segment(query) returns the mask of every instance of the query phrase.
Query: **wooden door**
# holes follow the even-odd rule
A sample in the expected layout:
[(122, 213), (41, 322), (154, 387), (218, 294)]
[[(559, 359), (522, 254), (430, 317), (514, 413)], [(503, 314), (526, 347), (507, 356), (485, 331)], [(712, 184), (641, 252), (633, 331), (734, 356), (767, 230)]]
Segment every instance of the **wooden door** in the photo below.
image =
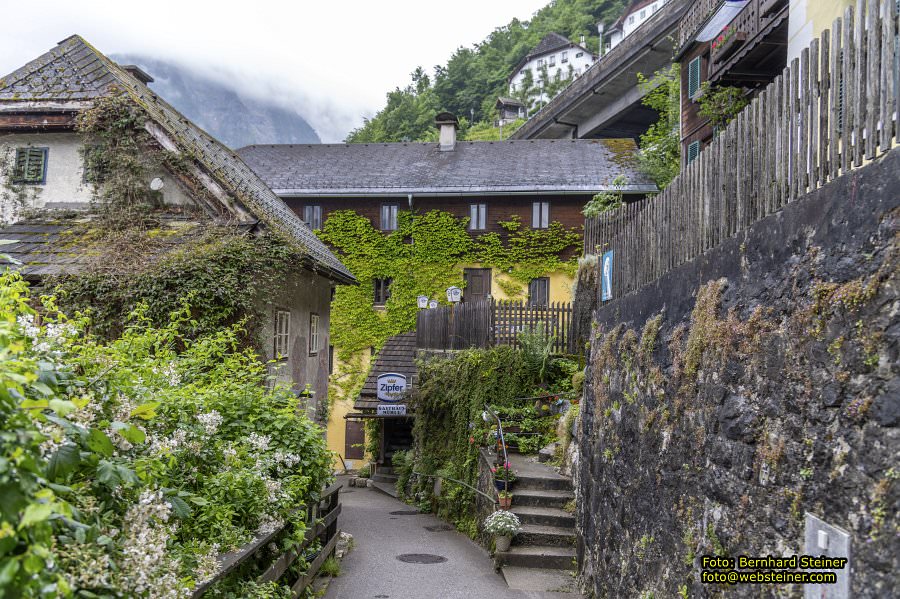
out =
[(490, 296), (491, 290), (491, 269), (487, 268), (468, 268), (464, 270), (464, 278), (466, 285), (464, 292), (464, 301), (468, 302), (472, 302), (484, 300)]
[(349, 459), (360, 460), (364, 458), (364, 449), (365, 437), (363, 422), (347, 420), (345, 423), (345, 449), (344, 458)]

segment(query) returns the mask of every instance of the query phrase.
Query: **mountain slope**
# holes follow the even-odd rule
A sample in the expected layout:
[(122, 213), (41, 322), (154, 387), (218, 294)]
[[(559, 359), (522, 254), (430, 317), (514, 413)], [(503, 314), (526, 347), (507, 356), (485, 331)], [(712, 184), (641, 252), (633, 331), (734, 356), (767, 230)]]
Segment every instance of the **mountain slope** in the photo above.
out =
[(240, 95), (238, 91), (188, 67), (174, 63), (139, 55), (119, 54), (110, 57), (120, 64), (136, 64), (154, 78), (154, 82), (149, 84), (151, 88), (183, 114), (231, 148), (236, 148), (256, 143), (320, 143), (320, 138), (303, 117), (295, 112), (261, 100)]
[(461, 47), (451, 56), (446, 65), (436, 67), (433, 78), (420, 68), (412, 74), (412, 82), (403, 89), (398, 88), (388, 93), (386, 106), (362, 126), (348, 134), (348, 142), (385, 142), (409, 140), (427, 140), (434, 137), (433, 117), (441, 110), (447, 110), (470, 120), (474, 112), (474, 122), (492, 121), (496, 96), (507, 95), (507, 80), (513, 68), (547, 33), (556, 32), (576, 42), (585, 34), (587, 47), (596, 53), (598, 47), (597, 22), (603, 22), (609, 27), (625, 9), (626, 0), (554, 0), (525, 22), (514, 19), (506, 25), (495, 29), (484, 41), (469, 48)]

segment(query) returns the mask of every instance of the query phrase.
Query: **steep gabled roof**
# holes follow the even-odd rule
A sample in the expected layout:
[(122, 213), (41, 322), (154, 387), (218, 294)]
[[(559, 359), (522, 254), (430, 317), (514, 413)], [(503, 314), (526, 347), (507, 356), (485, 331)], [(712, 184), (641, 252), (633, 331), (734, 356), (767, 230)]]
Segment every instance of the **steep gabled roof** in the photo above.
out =
[[(412, 143), (276, 145), (253, 145), (237, 150), (242, 157), (276, 193), (284, 197), (446, 195), (487, 194), (594, 193), (623, 189), (626, 193), (645, 193), (658, 191), (656, 186), (632, 164), (638, 148), (632, 139), (598, 140), (538, 140), (482, 142), (458, 141), (453, 151), (441, 151), (437, 143)], [(629, 183), (622, 188), (613, 184), (614, 178), (623, 174)]]
[[(56, 47), (0, 80), (0, 111), (55, 110), (84, 109), (94, 99), (120, 92), (127, 93), (133, 101), (143, 109), (162, 131), (150, 131), (164, 146), (174, 143), (178, 151), (188, 154), (201, 165), (206, 174), (257, 219), (269, 227), (282, 233), (307, 254), (309, 267), (340, 282), (355, 283), (355, 278), (340, 261), (236, 154), (173, 108), (134, 76), (109, 59), (78, 35), (73, 35), (59, 43)], [(224, 203), (227, 209), (240, 211), (240, 207)]]
[[(399, 373), (407, 376), (407, 394), (417, 383), (417, 377), (418, 371), (415, 363), (416, 351), (416, 332), (409, 332), (393, 336), (387, 339), (371, 367), (366, 380), (354, 405), (354, 409), (375, 409), (381, 403), (377, 398), (377, 379), (379, 375), (386, 373)], [(405, 399), (401, 399), (400, 403), (406, 403)]]

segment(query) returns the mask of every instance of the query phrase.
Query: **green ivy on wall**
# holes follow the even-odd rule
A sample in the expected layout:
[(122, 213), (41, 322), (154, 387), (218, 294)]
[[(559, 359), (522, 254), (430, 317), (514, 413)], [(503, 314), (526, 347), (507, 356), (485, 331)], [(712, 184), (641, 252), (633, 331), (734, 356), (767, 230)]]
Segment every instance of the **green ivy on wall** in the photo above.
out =
[[(473, 238), (467, 230), (468, 219), (460, 219), (447, 212), (435, 210), (422, 214), (404, 211), (398, 214), (398, 229), (388, 234), (375, 229), (368, 218), (350, 210), (332, 212), (318, 235), (341, 254), (341, 258), (359, 280), (359, 286), (344, 286), (337, 289), (331, 315), (331, 339), (340, 360), (345, 361), (355, 354), (372, 347), (380, 349), (387, 337), (414, 329), (417, 309), (416, 297), (421, 294), (442, 300), (447, 287), (454, 285), (463, 287), (463, 266), (477, 264), (502, 270), (510, 280), (504, 289), (513, 297), (522, 293), (522, 285), (534, 278), (556, 272), (574, 275), (576, 260), (561, 260), (560, 253), (580, 245), (582, 237), (579, 231), (554, 222), (546, 229), (523, 228), (518, 218), (500, 223), (508, 234), (505, 244), (498, 233), (489, 233)], [(373, 307), (373, 280), (392, 277), (391, 294), (383, 309)]]

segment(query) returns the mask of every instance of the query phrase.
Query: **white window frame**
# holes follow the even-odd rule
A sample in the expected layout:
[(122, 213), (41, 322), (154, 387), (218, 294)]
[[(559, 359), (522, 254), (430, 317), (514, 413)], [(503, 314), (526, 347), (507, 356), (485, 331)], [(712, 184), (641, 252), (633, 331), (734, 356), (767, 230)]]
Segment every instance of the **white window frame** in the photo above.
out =
[(274, 341), (274, 355), (276, 359), (286, 358), (290, 357), (290, 325), (291, 315), (289, 311), (283, 310), (275, 310), (274, 331), (273, 337)]
[(469, 230), (474, 231), (486, 230), (486, 225), (487, 203), (476, 203), (474, 204), (470, 204), (470, 213)]
[(534, 201), (532, 208), (532, 229), (544, 229), (549, 228), (550, 216), (550, 202), (545, 200), (543, 201)]
[(561, 63), (567, 63), (568, 61), (568, 55), (567, 51), (563, 51), (561, 54)]
[(398, 215), (399, 205), (396, 203), (383, 203), (381, 206), (381, 216), (380, 229), (383, 231), (394, 231), (398, 229)]
[(549, 56), (548, 61), (549, 59), (549, 65), (550, 67), (555, 66), (556, 62), (556, 54)]
[(320, 319), (319, 315), (315, 313), (311, 313), (310, 316), (309, 345), (309, 355), (313, 356), (318, 354), (320, 341), (319, 332), (319, 325)]
[(303, 219), (304, 221), (310, 229), (322, 229), (322, 209), (321, 205), (305, 205), (303, 211)]

